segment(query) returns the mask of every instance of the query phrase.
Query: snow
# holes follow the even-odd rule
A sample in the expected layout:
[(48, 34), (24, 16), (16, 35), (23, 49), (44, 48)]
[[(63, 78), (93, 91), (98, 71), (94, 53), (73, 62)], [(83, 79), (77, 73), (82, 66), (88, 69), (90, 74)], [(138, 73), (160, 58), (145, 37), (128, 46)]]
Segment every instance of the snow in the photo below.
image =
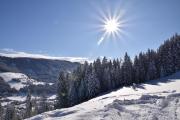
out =
[(28, 119), (26, 120), (83, 120), (155, 120), (159, 119), (168, 120), (173, 119), (171, 120), (176, 120), (180, 119), (180, 86), (179, 88), (180, 82), (180, 72), (176, 73), (171, 76), (161, 79), (155, 80), (145, 83), (146, 84), (135, 85), (135, 90), (134, 87), (124, 87), (120, 89), (101, 96), (95, 98), (88, 101), (75, 106), (69, 108), (59, 109), (52, 111), (46, 112)]
[[(26, 100), (27, 96), (19, 95), (13, 95), (15, 96), (10, 96), (6, 98), (12, 101), (19, 101), (24, 102)], [(31, 98), (34, 99), (39, 99), (40, 97), (32, 95)]]
[(5, 73), (0, 73), (0, 76), (7, 82), (11, 81), (13, 78), (18, 78), (16, 79), (21, 78), (27, 78), (27, 76), (21, 73), (17, 73), (7, 72), (3, 72)]
[(26, 100), (26, 96), (11, 96), (6, 98), (10, 99), (8, 100), (17, 101), (21, 101), (22, 102)]
[[(28, 85), (28, 83), (30, 83), (36, 85), (42, 85), (46, 84), (43, 82), (39, 82), (33, 79), (31, 79), (26, 75), (22, 73), (5, 72), (1, 73), (0, 72), (0, 77), (2, 77), (6, 83), (7, 82), (11, 87), (12, 88), (16, 88), (14, 89), (19, 90), (24, 87)], [(47, 84), (51, 85), (54, 83), (49, 83)]]
[(56, 99), (57, 96), (56, 95), (52, 95), (47, 98), (48, 100), (52, 100)]

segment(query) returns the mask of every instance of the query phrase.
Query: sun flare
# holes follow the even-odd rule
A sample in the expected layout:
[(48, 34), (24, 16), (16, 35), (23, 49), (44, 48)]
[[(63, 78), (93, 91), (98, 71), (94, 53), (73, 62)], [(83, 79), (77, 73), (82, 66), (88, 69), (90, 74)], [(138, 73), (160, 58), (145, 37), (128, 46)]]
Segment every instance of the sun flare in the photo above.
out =
[(130, 36), (129, 35), (127, 32), (127, 31), (129, 24), (130, 19), (128, 17), (127, 10), (122, 7), (116, 6), (113, 7), (113, 9), (107, 6), (107, 9), (99, 9), (99, 6), (97, 10), (97, 15), (96, 17), (98, 25), (96, 23), (95, 27), (99, 30), (97, 31), (102, 35), (100, 35), (98, 40), (97, 43), (98, 46), (105, 42), (106, 41), (110, 41), (115, 43), (116, 45), (118, 41), (123, 41), (124, 37)]
[(105, 23), (104, 28), (107, 33), (113, 33), (118, 31), (119, 27), (119, 22), (118, 21), (114, 19), (109, 19), (111, 20), (107, 20)]

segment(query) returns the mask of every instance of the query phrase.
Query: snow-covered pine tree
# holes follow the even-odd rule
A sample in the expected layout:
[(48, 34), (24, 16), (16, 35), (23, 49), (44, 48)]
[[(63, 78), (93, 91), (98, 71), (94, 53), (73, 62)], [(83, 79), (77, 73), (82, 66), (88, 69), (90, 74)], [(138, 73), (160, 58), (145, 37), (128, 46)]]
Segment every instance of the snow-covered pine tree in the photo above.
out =
[(150, 61), (148, 68), (147, 75), (146, 76), (146, 80), (151, 80), (155, 79), (157, 74), (157, 70), (155, 64), (155, 62), (154, 61)]
[(119, 78), (118, 80), (119, 75), (118, 72), (119, 74), (118, 66), (116, 61), (114, 58), (112, 65), (113, 65), (111, 71), (110, 70), (111, 74), (111, 80), (112, 88), (116, 88), (119, 84)]
[(3, 120), (3, 113), (4, 111), (2, 106), (0, 101), (0, 120)]
[(101, 92), (103, 91), (103, 86), (102, 88), (103, 84), (103, 80), (102, 76), (103, 78), (102, 74), (103, 76), (103, 71), (102, 64), (100, 58), (98, 58), (94, 61), (93, 65), (94, 69), (98, 79), (99, 79), (100, 82)]
[(172, 60), (172, 55), (170, 51), (171, 51), (171, 45), (170, 40), (166, 40), (164, 44), (160, 46), (159, 51), (159, 56), (160, 54), (159, 59), (160, 57), (161, 70), (164, 70), (162, 72), (164, 73), (161, 73), (165, 76), (170, 75), (172, 72), (173, 74), (172, 67), (173, 65), (172, 64), (173, 58)]
[(180, 35), (176, 34), (175, 35), (175, 44), (176, 48), (175, 46), (176, 50), (175, 48), (176, 54), (175, 53), (176, 56), (175, 63), (176, 67), (176, 71), (179, 71), (180, 69)]
[(133, 75), (132, 62), (130, 58), (126, 52), (125, 54), (123, 64), (122, 64), (123, 78), (124, 85), (130, 85), (132, 82), (132, 78), (133, 80), (132, 75)]
[(138, 56), (135, 56), (134, 60), (133, 69), (134, 72), (133, 73), (134, 81), (132, 82), (136, 83), (140, 83), (140, 65)]
[(67, 76), (62, 70), (59, 75), (59, 77), (57, 85), (57, 104), (56, 102), (55, 108), (63, 108), (68, 107), (68, 81), (67, 83), (68, 79), (67, 81)]
[(5, 113), (4, 120), (16, 120), (16, 116), (15, 107), (13, 104), (9, 104), (8, 106), (7, 104), (6, 112)]
[(39, 106), (38, 113), (42, 113), (48, 111), (49, 109), (48, 102), (47, 104), (47, 99), (45, 93), (43, 93), (40, 100)]
[(172, 58), (171, 57), (172, 61), (172, 69), (173, 73), (178, 71), (179, 69), (180, 71), (179, 67), (180, 69), (179, 63), (180, 65), (180, 35), (179, 37), (176, 33), (170, 40), (171, 40), (171, 49), (170, 53)]
[(87, 94), (88, 98), (91, 98), (97, 95), (100, 91), (100, 83), (97, 77), (94, 69), (92, 65), (93, 64), (90, 64), (86, 72), (85, 77), (86, 82), (87, 86)]
[(39, 107), (38, 102), (36, 96), (32, 101), (32, 107), (33, 105), (32, 112), (32, 116), (34, 116), (40, 113), (38, 113)]
[(112, 82), (111, 75), (111, 71), (109, 67), (105, 67), (107, 68), (104, 68), (103, 77), (103, 87), (105, 91), (112, 89), (112, 84), (111, 80)]
[(146, 64), (145, 66), (146, 62), (146, 58), (144, 54), (142, 53), (140, 53), (138, 59), (139, 57), (139, 69), (138, 67), (139, 71), (139, 82), (144, 82), (145, 81), (146, 73)]
[(28, 88), (28, 93), (26, 99), (26, 107), (25, 114), (25, 118), (28, 118), (32, 116), (32, 106), (31, 93), (29, 89)]
[(147, 51), (146, 56), (147, 61), (146, 59), (147, 63), (146, 61), (147, 67), (146, 77), (145, 80), (151, 80), (157, 78), (158, 72), (157, 71), (157, 67), (155, 63), (156, 57), (156, 52), (153, 50), (148, 49), (148, 53)]
[(79, 98), (78, 89), (80, 84), (80, 80), (73, 80), (73, 78), (70, 82), (69, 89), (68, 97), (69, 101), (68, 100), (69, 106), (72, 106), (79, 103)]
[(87, 61), (85, 61), (84, 65), (82, 67), (82, 77), (78, 79), (77, 80), (78, 85), (77, 83), (78, 87), (78, 97), (79, 101), (83, 101), (87, 100), (88, 97), (87, 94), (88, 96), (87, 91), (88, 91), (87, 88), (87, 81), (85, 77), (87, 76), (86, 73), (89, 67), (89, 65)]

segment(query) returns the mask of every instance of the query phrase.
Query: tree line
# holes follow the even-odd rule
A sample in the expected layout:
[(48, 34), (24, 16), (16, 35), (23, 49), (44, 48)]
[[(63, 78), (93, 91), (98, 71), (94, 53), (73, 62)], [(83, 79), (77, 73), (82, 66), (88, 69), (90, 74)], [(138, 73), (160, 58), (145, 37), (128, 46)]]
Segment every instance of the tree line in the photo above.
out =
[(65, 72), (60, 72), (59, 77), (57, 84), (57, 100), (55, 108), (62, 108), (69, 107), (82, 102), (90, 99), (98, 95), (107, 91), (125, 86), (142, 83), (146, 81), (156, 79), (162, 77), (167, 76), (180, 70), (180, 35), (176, 34), (167, 40), (156, 50), (149, 49), (145, 52), (141, 52), (133, 58), (133, 61), (130, 57), (126, 52), (123, 59), (119, 58), (120, 59), (108, 60), (105, 56), (102, 60), (98, 58), (92, 63), (88, 63), (87, 61), (72, 72), (71, 73)]

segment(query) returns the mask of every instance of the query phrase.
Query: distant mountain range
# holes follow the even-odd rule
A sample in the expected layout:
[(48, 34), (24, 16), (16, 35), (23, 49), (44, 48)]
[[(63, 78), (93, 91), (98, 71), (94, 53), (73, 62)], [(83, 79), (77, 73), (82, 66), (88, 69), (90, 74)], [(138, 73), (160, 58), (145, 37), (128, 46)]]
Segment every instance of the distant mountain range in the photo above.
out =
[(46, 82), (49, 83), (53, 83), (58, 79), (58, 75), (60, 71), (68, 71), (70, 72), (77, 67), (77, 66), (81, 64), (77, 62), (72, 62), (64, 60), (58, 60), (39, 58), (21, 57), (10, 57), (0, 56), (0, 72), (16, 72), (25, 74), (29, 77), (38, 81)]

